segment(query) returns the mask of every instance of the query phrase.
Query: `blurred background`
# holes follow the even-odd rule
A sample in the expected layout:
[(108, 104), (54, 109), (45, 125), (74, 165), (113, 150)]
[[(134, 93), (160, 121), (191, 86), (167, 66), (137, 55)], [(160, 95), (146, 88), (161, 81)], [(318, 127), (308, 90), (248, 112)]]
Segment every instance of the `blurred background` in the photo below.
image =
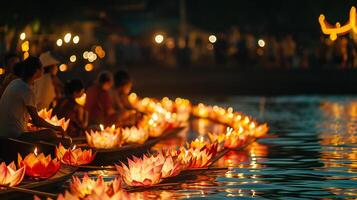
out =
[[(348, 21), (350, 8), (356, 5), (356, 1), (350, 0), (339, 1), (331, 0), (297, 0), (285, 1), (281, 0), (265, 1), (252, 0), (248, 1), (238, 0), (115, 0), (97, 1), (79, 0), (43, 1), (7, 0), (1, 2), (0, 13), (0, 54), (2, 59), (7, 52), (15, 52), (25, 58), (30, 55), (37, 56), (43, 52), (50, 51), (61, 60), (59, 75), (63, 80), (80, 76), (88, 85), (99, 72), (104, 69), (114, 71), (121, 69), (128, 70), (134, 80), (134, 90), (144, 95), (181, 95), (188, 96), (211, 95), (234, 95), (238, 94), (259, 95), (312, 94), (355, 94), (357, 90), (357, 33), (345, 34), (334, 41), (322, 33), (317, 19), (322, 12), (331, 24), (338, 22), (342, 24)], [(0, 68), (0, 74), (4, 73), (5, 68)]]

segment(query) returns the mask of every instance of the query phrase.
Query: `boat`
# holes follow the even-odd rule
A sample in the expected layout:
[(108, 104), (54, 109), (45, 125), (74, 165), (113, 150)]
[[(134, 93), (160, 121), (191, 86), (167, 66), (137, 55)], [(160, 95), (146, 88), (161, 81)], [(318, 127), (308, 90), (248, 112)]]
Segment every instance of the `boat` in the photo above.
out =
[[(74, 173), (78, 168), (66, 165), (61, 165), (61, 167), (57, 173), (52, 177), (48, 179), (44, 180), (36, 180), (25, 177), (21, 184), (19, 186), (0, 189), (0, 199), (4, 200), (13, 199), (20, 199), (33, 198), (33, 195), (36, 194), (41, 195), (42, 192), (52, 191), (61, 191), (63, 185)], [(31, 195), (31, 191), (34, 192)]]
[(98, 149), (90, 147), (87, 147), (93, 150), (96, 154), (95, 158), (92, 162), (90, 166), (82, 166), (79, 168), (84, 169), (91, 169), (98, 168), (97, 166), (113, 165), (114, 164), (119, 162), (120, 161), (125, 161), (128, 157), (135, 156), (140, 156), (145, 153), (149, 151), (151, 147), (161, 141), (169, 138), (174, 137), (179, 133), (185, 129), (185, 127), (180, 127), (176, 128), (172, 128), (165, 131), (160, 137), (152, 138), (148, 140), (143, 144), (130, 144), (122, 146), (117, 148), (109, 149)]

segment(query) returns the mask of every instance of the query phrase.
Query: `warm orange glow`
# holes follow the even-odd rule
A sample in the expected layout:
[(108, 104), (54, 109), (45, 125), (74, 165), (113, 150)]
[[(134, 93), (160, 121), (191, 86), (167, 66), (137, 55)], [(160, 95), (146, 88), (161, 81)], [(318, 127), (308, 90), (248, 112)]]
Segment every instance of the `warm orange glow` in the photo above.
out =
[(68, 67), (66, 64), (62, 64), (59, 66), (59, 70), (62, 72), (63, 72), (67, 71)]
[(325, 17), (322, 13), (319, 17), (319, 22), (323, 33), (330, 36), (330, 38), (332, 41), (336, 40), (338, 35), (341, 34), (346, 34), (349, 32), (355, 32), (353, 33), (357, 34), (357, 26), (356, 21), (357, 21), (356, 17), (357, 17), (356, 7), (352, 7), (350, 11), (349, 18), (349, 20), (345, 25), (341, 26), (341, 24), (337, 22), (335, 26), (330, 25), (325, 19)]
[(24, 52), (23, 57), (24, 61), (25, 60), (29, 57), (29, 52)]
[(25, 166), (20, 167), (17, 169), (15, 164), (12, 162), (8, 165), (7, 166), (5, 162), (1, 162), (0, 167), (0, 185), (14, 187), (12, 186), (16, 186), (21, 183), (25, 175)]
[(123, 191), (121, 185), (121, 181), (117, 178), (111, 181), (107, 182), (100, 175), (96, 180), (89, 178), (88, 174), (84, 174), (82, 179), (78, 177), (73, 176), (69, 187), (70, 191), (65, 193), (65, 197), (62, 199), (74, 199), (72, 200), (81, 199), (89, 199), (114, 200), (129, 199), (128, 194)]
[(24, 52), (28, 52), (30, 47), (29, 46), (29, 41), (24, 41), (21, 46), (21, 50)]
[(59, 144), (58, 148), (57, 146), (55, 152), (57, 159), (61, 161), (62, 163), (73, 166), (78, 166), (88, 164), (94, 160), (95, 154), (93, 154), (91, 149), (89, 150), (83, 150), (80, 148), (76, 148), (76, 146), (75, 146), (71, 149), (67, 149), (61, 144)]
[(0, 75), (6, 74), (5, 73), (5, 69), (4, 68), (0, 68)]
[(86, 64), (84, 68), (85, 68), (85, 71), (89, 72), (93, 70), (94, 68), (93, 64), (87, 63), (89, 64)]
[(100, 124), (100, 131), (95, 131), (91, 130), (88, 132), (86, 132), (86, 137), (88, 145), (99, 149), (109, 149), (119, 147), (122, 145), (122, 135), (119, 128), (118, 130), (115, 126), (109, 127), (104, 128), (104, 126)]
[[(52, 116), (52, 109), (46, 110), (48, 109), (43, 109), (38, 112), (38, 115), (42, 118), (47, 122), (51, 124), (56, 126), (60, 126), (62, 127), (64, 131), (66, 131), (69, 125), (70, 121), (70, 119), (67, 119), (67, 120), (64, 118), (58, 119), (58, 117), (56, 115)], [(37, 129), (30, 124), (30, 127), (27, 127), (31, 130), (35, 130)]]
[(86, 102), (86, 93), (83, 93), (82, 96), (75, 99), (76, 103), (82, 106), (84, 106)]
[[(34, 178), (45, 179), (49, 178), (56, 174), (60, 167), (60, 163), (56, 158), (54, 159), (51, 158), (51, 155), (46, 156), (42, 153), (38, 154), (40, 155), (35, 154), (35, 153), (29, 153), (23, 160), (22, 155), (18, 154), (18, 166), (22, 167), (25, 166), (26, 174), (26, 175)], [(37, 154), (37, 149), (36, 147), (35, 151)]]

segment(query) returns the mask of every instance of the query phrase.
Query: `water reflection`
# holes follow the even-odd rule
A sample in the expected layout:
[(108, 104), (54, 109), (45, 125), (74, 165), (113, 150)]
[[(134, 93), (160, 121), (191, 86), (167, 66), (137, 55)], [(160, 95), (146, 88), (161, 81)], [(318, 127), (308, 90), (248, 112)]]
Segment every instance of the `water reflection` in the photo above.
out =
[[(246, 113), (251, 113), (256, 116), (264, 117), (264, 121), (268, 122), (271, 128), (270, 133), (273, 137), (262, 139), (248, 147), (243, 151), (231, 151), (217, 161), (214, 166), (215, 170), (208, 170), (184, 174), (166, 185), (146, 191), (138, 191), (130, 193), (138, 199), (176, 199), (200, 197), (214, 199), (230, 197), (234, 199), (238, 198), (291, 199), (353, 199), (357, 198), (357, 131), (356, 127), (357, 117), (357, 100), (345, 97), (313, 97), (298, 96), (294, 97), (280, 97), (260, 98), (250, 97), (228, 98), (225, 103), (219, 102), (222, 106), (232, 106), (236, 109)], [(224, 126), (213, 124), (206, 120), (193, 120), (188, 129), (179, 140), (175, 139), (158, 144), (154, 149), (169, 148), (177, 147), (200, 136), (206, 137), (207, 132), (217, 133), (226, 130)], [(212, 104), (218, 104), (218, 102), (208, 102)]]

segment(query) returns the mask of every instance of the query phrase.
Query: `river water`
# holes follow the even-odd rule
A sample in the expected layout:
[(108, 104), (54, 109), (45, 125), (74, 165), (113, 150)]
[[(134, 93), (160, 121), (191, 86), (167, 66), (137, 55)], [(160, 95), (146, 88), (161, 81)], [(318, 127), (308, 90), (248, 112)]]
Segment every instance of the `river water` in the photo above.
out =
[[(236, 110), (251, 115), (261, 122), (268, 122), (270, 130), (267, 138), (261, 139), (244, 151), (230, 152), (224, 156), (214, 164), (215, 170), (210, 170), (194, 173), (177, 182), (177, 184), (134, 193), (138, 199), (182, 199), (186, 198), (199, 199), (203, 198), (214, 199), (247, 199), (251, 198), (262, 199), (352, 199), (357, 198), (357, 139), (356, 134), (357, 128), (356, 124), (357, 116), (357, 97), (341, 96), (291, 96), (287, 97), (238, 97), (207, 99), (198, 100), (211, 105), (230, 106)], [(224, 127), (220, 125), (215, 125), (205, 120), (195, 120), (190, 123), (190, 128), (184, 140), (177, 139), (166, 142), (155, 147), (159, 149), (166, 145), (181, 145), (190, 140), (204, 135), (208, 132), (215, 132), (224, 131)]]

